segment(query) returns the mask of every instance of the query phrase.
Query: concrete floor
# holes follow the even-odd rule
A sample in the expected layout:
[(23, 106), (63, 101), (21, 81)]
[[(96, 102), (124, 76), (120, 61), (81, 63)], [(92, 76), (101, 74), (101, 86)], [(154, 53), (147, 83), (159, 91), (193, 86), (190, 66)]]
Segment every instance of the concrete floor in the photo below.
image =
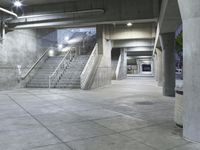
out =
[(176, 127), (173, 121), (173, 116), (174, 98), (163, 97), (161, 93), (161, 88), (157, 87), (155, 82), (152, 78), (147, 79), (136, 78), (120, 81), (115, 81), (112, 85), (102, 88), (90, 91), (58, 89), (22, 89), (10, 91), (0, 91), (0, 149), (3, 150), (172, 150), (200, 150), (200, 145), (187, 142), (181, 136), (182, 130)]

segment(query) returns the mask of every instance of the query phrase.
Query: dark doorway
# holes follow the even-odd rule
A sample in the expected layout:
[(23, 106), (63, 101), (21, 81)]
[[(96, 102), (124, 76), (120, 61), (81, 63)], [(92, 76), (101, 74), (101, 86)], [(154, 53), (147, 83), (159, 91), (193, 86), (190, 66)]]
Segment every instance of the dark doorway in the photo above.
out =
[(142, 67), (142, 72), (151, 72), (151, 65), (149, 64), (143, 64)]

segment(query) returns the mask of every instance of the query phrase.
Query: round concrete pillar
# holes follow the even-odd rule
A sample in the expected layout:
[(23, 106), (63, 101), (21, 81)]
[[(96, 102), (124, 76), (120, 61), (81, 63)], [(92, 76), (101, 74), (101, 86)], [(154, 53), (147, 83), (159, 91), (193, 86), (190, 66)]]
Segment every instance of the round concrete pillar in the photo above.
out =
[(184, 90), (183, 105), (184, 112), (183, 119), (183, 136), (187, 139), (191, 141), (200, 142), (200, 40), (199, 42), (200, 36), (200, 0), (178, 0), (182, 18), (183, 22), (183, 54), (184, 58), (182, 59), (184, 60), (183, 69), (184, 85), (183, 90)]
[(162, 49), (162, 58), (163, 78), (163, 95), (166, 96), (175, 97), (175, 49), (175, 33), (163, 33), (165, 34), (161, 34), (160, 37)]

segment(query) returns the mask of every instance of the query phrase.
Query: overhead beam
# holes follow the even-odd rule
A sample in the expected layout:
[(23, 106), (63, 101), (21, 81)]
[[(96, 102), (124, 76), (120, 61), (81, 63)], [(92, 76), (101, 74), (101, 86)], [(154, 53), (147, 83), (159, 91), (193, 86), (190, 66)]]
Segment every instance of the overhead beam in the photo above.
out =
[(152, 51), (141, 51), (139, 52), (127, 52), (127, 56), (152, 56)]
[[(15, 30), (20, 29), (26, 29), (43, 28), (59, 28), (76, 27), (94, 26), (98, 25), (113, 24), (113, 23), (118, 24), (125, 24), (130, 20), (113, 21), (105, 21), (101, 19), (96, 20), (98, 19), (96, 17), (92, 18), (83, 18), (76, 20), (64, 20), (54, 21), (48, 22), (50, 21), (44, 22), (39, 22), (25, 23), (27, 24), (21, 23), (7, 24), (9, 29)], [(156, 22), (156, 20), (154, 19), (143, 19), (139, 20), (134, 20), (135, 24), (140, 23), (149, 23)]]
[(48, 22), (51, 22), (51, 20), (66, 19), (82, 17), (89, 16), (93, 16), (93, 15), (95, 16), (101, 14), (103, 14), (105, 11), (102, 9), (88, 9), (86, 10), (82, 10), (67, 12), (66, 11), (62, 12), (51, 12), (43, 14), (27, 15), (22, 16), (15, 20), (11, 20), (10, 23), (15, 24), (13, 23), (18, 23), (18, 24), (22, 23), (37, 22), (43, 22), (48, 20)]
[(154, 45), (154, 39), (140, 39), (136, 40), (117, 40), (113, 41), (113, 47), (116, 48), (125, 48), (140, 47), (153, 47)]
[(127, 52), (132, 52), (145, 51), (153, 51), (153, 47), (151, 46), (142, 46), (144, 47), (140, 46), (142, 47), (136, 47), (126, 48)]

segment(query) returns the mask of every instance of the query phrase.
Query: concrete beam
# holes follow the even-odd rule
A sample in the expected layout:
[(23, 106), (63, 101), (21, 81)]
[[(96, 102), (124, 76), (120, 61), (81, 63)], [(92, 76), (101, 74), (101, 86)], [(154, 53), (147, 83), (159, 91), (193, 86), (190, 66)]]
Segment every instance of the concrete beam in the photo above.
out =
[(177, 0), (162, 0), (161, 9), (159, 18), (157, 26), (155, 42), (154, 47), (154, 54), (157, 47), (160, 47), (159, 39), (159, 35), (163, 33), (166, 33), (175, 32), (178, 26), (182, 23), (181, 18), (180, 12)]
[(148, 46), (144, 47), (135, 47), (127, 48), (128, 53), (129, 52), (133, 52), (144, 51), (153, 51), (153, 47), (151, 46)]
[(183, 119), (183, 134), (184, 138), (188, 139), (189, 141), (200, 142), (200, 117), (199, 119), (200, 113), (200, 75), (199, 77), (200, 72), (199, 68), (200, 60), (199, 58), (200, 54), (200, 41), (199, 43), (200, 35), (200, 1), (198, 0), (178, 0), (181, 12), (181, 14), (183, 21), (183, 53), (184, 51), (183, 60), (183, 73), (184, 83), (183, 88), (184, 92), (183, 99), (183, 108), (184, 112)]
[(154, 43), (154, 40), (152, 39), (136, 39), (138, 40), (134, 39), (136, 40), (115, 40), (113, 43), (114, 48), (125, 48), (140, 47), (153, 47)]

